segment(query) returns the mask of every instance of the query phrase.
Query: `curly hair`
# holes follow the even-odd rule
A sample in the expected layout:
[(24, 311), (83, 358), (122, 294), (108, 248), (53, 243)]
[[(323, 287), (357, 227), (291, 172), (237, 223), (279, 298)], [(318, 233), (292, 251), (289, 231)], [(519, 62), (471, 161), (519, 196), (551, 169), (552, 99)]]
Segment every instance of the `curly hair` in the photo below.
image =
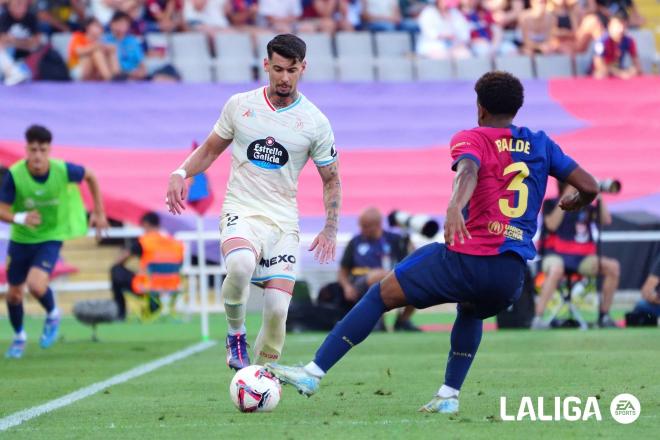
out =
[(518, 78), (507, 72), (501, 71), (493, 71), (485, 74), (477, 81), (474, 88), (478, 99), (478, 103), (493, 115), (500, 115), (515, 116), (523, 104), (524, 98), (524, 91), (523, 86)]

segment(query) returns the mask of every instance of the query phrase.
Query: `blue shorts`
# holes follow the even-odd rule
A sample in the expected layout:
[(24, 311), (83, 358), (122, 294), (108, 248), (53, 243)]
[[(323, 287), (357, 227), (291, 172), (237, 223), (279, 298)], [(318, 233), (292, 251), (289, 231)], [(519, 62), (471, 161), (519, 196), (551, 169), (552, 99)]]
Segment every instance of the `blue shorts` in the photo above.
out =
[(476, 256), (458, 253), (447, 249), (444, 244), (432, 243), (417, 250), (395, 267), (395, 274), (409, 303), (419, 309), (445, 303), (458, 303), (461, 311), (473, 314), (476, 318), (483, 319), (492, 316), (507, 308), (517, 300), (521, 293), (524, 279), (525, 263), (520, 255), (510, 252), (493, 256)]
[(25, 282), (28, 273), (31, 267), (37, 267), (51, 274), (58, 259), (60, 250), (62, 246), (62, 241), (49, 241), (33, 244), (26, 244), (10, 241), (8, 247), (7, 270), (7, 278), (10, 285), (19, 285)]

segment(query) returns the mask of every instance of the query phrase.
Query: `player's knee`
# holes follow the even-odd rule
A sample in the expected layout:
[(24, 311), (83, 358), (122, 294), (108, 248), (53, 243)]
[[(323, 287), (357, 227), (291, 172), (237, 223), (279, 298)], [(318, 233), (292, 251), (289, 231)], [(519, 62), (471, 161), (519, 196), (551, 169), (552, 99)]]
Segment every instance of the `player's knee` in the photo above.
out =
[(553, 281), (556, 281), (560, 279), (564, 276), (565, 269), (563, 263), (559, 262), (556, 262), (550, 266), (547, 272), (547, 277)]
[(612, 259), (608, 259), (608, 270), (610, 275), (614, 277), (619, 278), (620, 276), (620, 264), (618, 260)]
[(28, 278), (27, 283), (27, 287), (30, 293), (35, 296), (42, 296), (46, 291), (48, 287), (47, 283), (45, 283), (41, 280), (33, 280)]
[(256, 267), (256, 263), (254, 255), (252, 251), (248, 249), (240, 249), (234, 251), (228, 255), (225, 260), (227, 272), (227, 277), (232, 279), (235, 282), (241, 285), (248, 285)]
[(6, 299), (8, 304), (15, 305), (22, 303), (23, 301), (23, 289), (20, 287), (10, 287), (8, 290)]

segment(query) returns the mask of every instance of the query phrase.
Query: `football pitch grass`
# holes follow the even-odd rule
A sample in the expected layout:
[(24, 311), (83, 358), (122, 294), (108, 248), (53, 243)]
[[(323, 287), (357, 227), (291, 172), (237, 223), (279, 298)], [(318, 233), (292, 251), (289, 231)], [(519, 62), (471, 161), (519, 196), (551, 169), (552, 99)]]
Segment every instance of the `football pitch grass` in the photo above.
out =
[[(428, 401), (441, 383), (449, 345), (449, 333), (375, 333), (340, 362), (323, 381), (320, 393), (308, 399), (298, 395), (291, 387), (284, 387), (281, 401), (274, 413), (240, 414), (229, 400), (228, 387), (232, 374), (225, 365), (223, 341), (209, 349), (20, 424), (0, 434), (0, 438), (51, 439), (201, 438), (330, 439), (526, 438), (656, 438), (660, 424), (660, 384), (658, 373), (660, 346), (659, 329), (630, 329), (626, 330), (560, 330), (541, 332), (517, 331), (485, 332), (480, 349), (461, 394), (461, 411), (455, 416), (417, 413), (417, 408)], [(199, 342), (199, 323), (156, 322), (148, 325), (135, 322), (102, 326), (99, 332), (101, 342), (90, 341), (91, 330), (69, 318), (64, 319), (59, 343), (47, 351), (37, 347), (42, 320), (30, 317), (25, 324), (30, 338), (25, 357), (19, 360), (0, 359), (0, 419), (49, 401), (190, 346)], [(530, 422), (505, 422), (500, 420), (500, 396), (507, 397), (507, 414), (517, 414), (522, 396), (545, 397), (545, 414), (553, 413), (553, 397), (578, 396), (582, 401), (582, 410), (588, 396), (597, 396), (603, 420)], [(324, 337), (324, 333), (288, 334), (284, 363), (308, 361)], [(620, 425), (611, 418), (609, 407), (613, 396), (626, 392), (635, 395), (642, 404), (641, 417), (631, 425)], [(443, 314), (417, 315), (417, 322), (447, 322), (452, 316)], [(224, 328), (223, 316), (212, 316), (212, 336), (221, 339)], [(9, 343), (9, 324), (1, 320), (0, 347), (4, 351)], [(248, 326), (253, 340), (259, 323), (259, 316), (249, 316)]]

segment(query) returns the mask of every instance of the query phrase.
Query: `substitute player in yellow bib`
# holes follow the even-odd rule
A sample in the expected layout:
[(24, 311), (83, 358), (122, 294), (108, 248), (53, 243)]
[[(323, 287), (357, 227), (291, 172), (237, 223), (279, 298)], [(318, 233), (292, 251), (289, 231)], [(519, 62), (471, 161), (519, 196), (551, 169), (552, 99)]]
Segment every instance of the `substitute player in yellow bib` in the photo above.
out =
[(277, 36), (267, 44), (268, 57), (264, 61), (264, 68), (269, 77), (269, 86), (232, 96), (225, 105), (220, 117), (202, 146), (196, 149), (170, 177), (166, 201), (169, 211), (176, 215), (182, 213), (187, 192), (184, 179), (205, 171), (228, 146), (232, 144), (232, 165), (221, 217), (221, 249), (228, 272), (222, 288), (228, 325), (227, 348), (227, 362), (229, 367), (237, 370), (250, 364), (246, 341), (245, 308), (251, 281), (264, 286), (264, 305), (262, 326), (255, 343), (256, 362), (260, 364), (279, 359), (284, 343), (286, 318), (295, 281), (299, 254), (298, 208), (296, 198), (298, 177), (309, 157), (313, 160), (323, 181), (323, 196), (326, 214), (325, 226), (310, 246), (320, 264), (334, 261), (339, 212), (341, 203), (341, 188), (334, 137), (329, 121), (316, 106), (297, 90), (297, 84), (306, 67), (306, 45), (299, 37), (287, 34)]

